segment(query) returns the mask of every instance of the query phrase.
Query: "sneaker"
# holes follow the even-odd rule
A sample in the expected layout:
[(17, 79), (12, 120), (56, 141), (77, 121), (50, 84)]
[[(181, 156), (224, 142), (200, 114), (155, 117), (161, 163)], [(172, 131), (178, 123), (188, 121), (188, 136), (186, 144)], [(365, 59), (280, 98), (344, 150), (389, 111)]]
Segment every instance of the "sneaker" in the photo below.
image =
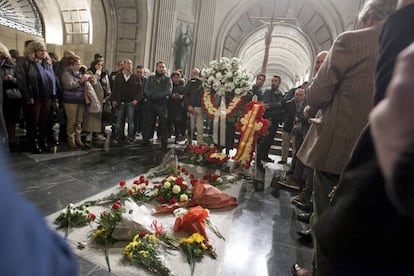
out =
[(282, 180), (278, 182), (280, 185), (291, 189), (298, 190), (301, 188), (299, 184), (292, 180)]
[(94, 138), (98, 141), (105, 141), (106, 139), (104, 135), (103, 134), (99, 134)]
[(91, 142), (92, 140), (92, 133), (88, 133), (85, 138), (85, 142)]

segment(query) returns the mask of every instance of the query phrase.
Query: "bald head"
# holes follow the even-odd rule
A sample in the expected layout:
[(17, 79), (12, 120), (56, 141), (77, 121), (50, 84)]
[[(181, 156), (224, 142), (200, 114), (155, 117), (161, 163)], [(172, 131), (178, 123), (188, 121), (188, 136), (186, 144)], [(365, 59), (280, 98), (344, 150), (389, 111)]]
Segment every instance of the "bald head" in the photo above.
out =
[(316, 56), (316, 60), (314, 70), (315, 70), (315, 74), (319, 71), (320, 67), (327, 56), (329, 52), (327, 51), (323, 51), (317, 54), (319, 55)]

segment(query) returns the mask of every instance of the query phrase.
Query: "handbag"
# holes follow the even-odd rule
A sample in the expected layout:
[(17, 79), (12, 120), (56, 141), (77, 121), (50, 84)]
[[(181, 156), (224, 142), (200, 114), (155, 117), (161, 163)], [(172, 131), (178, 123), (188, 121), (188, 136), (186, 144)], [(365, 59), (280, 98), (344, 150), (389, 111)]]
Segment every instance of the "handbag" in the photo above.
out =
[(19, 89), (17, 88), (9, 88), (5, 89), (5, 94), (7, 98), (13, 100), (18, 99), (22, 99), (22, 95)]
[(54, 105), (52, 105), (51, 108), (51, 119), (53, 123), (64, 124), (66, 121), (66, 116), (65, 111), (63, 106), (59, 105), (60, 106)]

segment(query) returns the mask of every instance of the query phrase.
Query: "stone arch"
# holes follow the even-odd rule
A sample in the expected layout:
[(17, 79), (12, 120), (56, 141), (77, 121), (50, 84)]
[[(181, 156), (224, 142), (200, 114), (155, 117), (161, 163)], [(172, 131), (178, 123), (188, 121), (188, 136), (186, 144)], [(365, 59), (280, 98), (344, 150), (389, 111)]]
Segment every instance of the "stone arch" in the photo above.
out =
[[(268, 66), (269, 76), (281, 71), (282, 66), (277, 64), (284, 62), (281, 53), (287, 56), (288, 64), (283, 68), (290, 77), (286, 78), (293, 81), (288, 85), (294, 85), (298, 82), (309, 79), (313, 72), (314, 57), (319, 51), (328, 49), (336, 36), (344, 30), (343, 21), (334, 8), (330, 4), (320, 3), (322, 1), (286, 0), (276, 1), (271, 0), (257, 1), (252, 2), (246, 0), (238, 3), (222, 23), (215, 45), (215, 56), (222, 56), (231, 55), (240, 57), (249, 64), (247, 69), (253, 74), (257, 74), (260, 70), (262, 64), (264, 51), (264, 36), (266, 28), (260, 21), (252, 18), (257, 17), (287, 17), (295, 20), (280, 20), (273, 30), (272, 41), (269, 51), (269, 64), (272, 63), (272, 72)], [(276, 5), (275, 13), (273, 13), (273, 6)]]

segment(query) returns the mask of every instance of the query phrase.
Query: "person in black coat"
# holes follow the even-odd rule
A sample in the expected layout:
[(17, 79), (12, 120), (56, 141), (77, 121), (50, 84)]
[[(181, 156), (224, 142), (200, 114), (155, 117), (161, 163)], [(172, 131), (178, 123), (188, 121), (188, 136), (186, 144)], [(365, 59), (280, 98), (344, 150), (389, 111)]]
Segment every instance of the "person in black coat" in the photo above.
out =
[[(412, 255), (405, 252), (410, 252), (414, 246), (414, 220), (398, 209), (390, 199), (389, 191), (385, 190), (386, 184), (383, 172), (380, 168), (371, 133), (371, 129), (369, 126), (362, 134), (350, 160), (328, 205), (314, 227), (314, 232), (321, 250), (328, 260), (333, 271), (337, 275), (412, 275)], [(412, 27), (414, 23), (414, 0), (400, 0), (398, 6), (402, 8), (390, 17), (384, 25), (380, 39), (381, 50), (376, 72), (376, 93), (374, 99), (375, 105), (384, 99), (385, 91), (390, 82), (397, 55), (414, 40), (414, 31)], [(403, 181), (413, 181), (409, 177)]]

